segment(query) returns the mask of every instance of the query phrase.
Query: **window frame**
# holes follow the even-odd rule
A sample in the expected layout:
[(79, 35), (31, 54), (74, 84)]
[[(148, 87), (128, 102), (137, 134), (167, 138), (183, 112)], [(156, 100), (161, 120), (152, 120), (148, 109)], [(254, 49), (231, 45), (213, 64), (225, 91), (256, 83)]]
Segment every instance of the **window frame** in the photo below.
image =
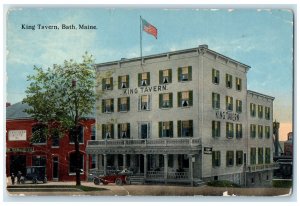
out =
[(229, 96), (224, 97), (227, 99), (225, 99), (226, 105), (226, 110), (229, 111), (233, 111), (233, 97)]
[(212, 137), (215, 138), (220, 138), (221, 136), (221, 122), (219, 121), (212, 121)]
[(212, 71), (212, 83), (218, 85), (220, 84), (220, 74), (219, 70), (213, 68)]
[(225, 80), (226, 88), (231, 89), (232, 89), (232, 82), (233, 76), (229, 74), (226, 73)]
[(236, 165), (243, 165), (243, 151), (241, 150), (237, 150), (236, 153)]
[(220, 109), (220, 94), (218, 93), (213, 92), (212, 95), (212, 108), (218, 110), (216, 109)]
[(212, 166), (213, 168), (220, 167), (221, 165), (221, 151), (212, 151)]
[[(233, 167), (234, 165), (234, 151), (226, 151), (226, 166), (229, 167)], [(229, 161), (232, 160), (232, 162)]]
[[(232, 125), (235, 125), (231, 122), (226, 122), (226, 138), (229, 139), (233, 139), (234, 137), (234, 126)], [(230, 126), (231, 128), (233, 130), (230, 130)]]

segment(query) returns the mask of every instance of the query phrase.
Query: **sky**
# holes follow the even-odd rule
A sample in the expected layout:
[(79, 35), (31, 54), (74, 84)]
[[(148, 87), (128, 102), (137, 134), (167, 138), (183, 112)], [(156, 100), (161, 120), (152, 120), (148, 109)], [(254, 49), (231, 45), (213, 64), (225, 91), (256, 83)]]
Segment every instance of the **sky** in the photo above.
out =
[[(143, 54), (147, 55), (196, 47), (202, 44), (207, 44), (210, 49), (250, 66), (247, 76), (247, 88), (251, 90), (275, 97), (274, 106), (274, 118), (281, 123), (280, 130), (280, 139), (285, 140), (288, 132), (292, 131), (293, 57), (293, 14), (290, 10), (238, 9), (154, 9), (120, 8), (112, 9), (89, 7), (76, 8), (58, 7), (53, 8), (47, 7), (9, 7), (6, 18), (6, 102), (17, 103), (25, 97), (25, 90), (28, 85), (27, 76), (33, 73), (33, 65), (46, 68), (54, 64), (61, 64), (66, 59), (80, 60), (86, 50), (93, 55), (98, 63), (140, 56), (140, 43), (139, 21), (140, 15), (158, 29), (158, 40), (145, 33), (143, 35)], [(22, 29), (22, 25), (58, 25), (65, 24), (78, 26), (78, 24), (95, 25), (97, 30), (38, 30)]]

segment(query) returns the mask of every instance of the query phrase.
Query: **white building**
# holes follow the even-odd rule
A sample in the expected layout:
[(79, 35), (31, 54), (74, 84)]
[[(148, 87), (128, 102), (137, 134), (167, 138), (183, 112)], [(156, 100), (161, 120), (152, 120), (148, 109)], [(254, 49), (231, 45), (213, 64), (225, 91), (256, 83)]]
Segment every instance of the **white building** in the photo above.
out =
[(229, 180), (241, 185), (262, 184), (269, 184), (272, 177), (273, 164), (271, 148), (272, 144), (273, 97), (247, 90), (247, 73), (250, 67), (244, 64), (211, 50), (205, 44), (195, 48), (147, 56), (142, 58), (123, 59), (96, 65), (97, 77), (103, 86), (96, 91), (102, 96), (97, 103), (97, 113), (96, 117), (97, 127), (97, 140), (88, 142), (87, 153), (91, 155), (96, 167), (91, 169), (106, 172), (111, 169), (131, 168), (143, 181), (170, 182), (187, 182), (195, 184), (202, 181), (221, 180)]

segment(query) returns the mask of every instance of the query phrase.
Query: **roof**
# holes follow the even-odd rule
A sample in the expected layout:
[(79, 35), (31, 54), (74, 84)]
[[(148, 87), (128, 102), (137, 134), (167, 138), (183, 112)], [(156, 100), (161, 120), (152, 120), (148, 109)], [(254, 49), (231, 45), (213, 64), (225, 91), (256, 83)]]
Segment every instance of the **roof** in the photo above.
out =
[[(230, 58), (214, 51), (210, 49), (209, 50), (207, 45), (199, 45), (198, 47), (187, 49), (174, 51), (157, 54), (150, 55), (146, 56), (143, 56), (143, 60), (148, 59), (158, 58), (162, 57), (167, 56), (178, 54), (193, 52), (198, 52), (200, 48), (200, 50), (205, 50), (210, 52), (216, 55), (224, 58), (235, 63), (245, 67), (249, 70), (250, 66)], [(132, 58), (126, 59), (128, 58), (123, 58), (120, 60), (113, 61), (95, 64), (96, 67), (108, 66), (126, 62), (139, 61), (141, 61), (141, 57), (134, 57), (136, 58)]]
[[(17, 103), (12, 105), (6, 108), (6, 120), (17, 120), (32, 119), (31, 115), (25, 112), (24, 110), (30, 108), (30, 107), (28, 104), (20, 102)], [(95, 108), (93, 112), (89, 114), (84, 116), (84, 118), (89, 119), (95, 119), (96, 115), (96, 110)]]
[(247, 94), (250, 94), (259, 96), (269, 99), (274, 100), (275, 98), (276, 97), (269, 96), (264, 94), (249, 90), (247, 90)]

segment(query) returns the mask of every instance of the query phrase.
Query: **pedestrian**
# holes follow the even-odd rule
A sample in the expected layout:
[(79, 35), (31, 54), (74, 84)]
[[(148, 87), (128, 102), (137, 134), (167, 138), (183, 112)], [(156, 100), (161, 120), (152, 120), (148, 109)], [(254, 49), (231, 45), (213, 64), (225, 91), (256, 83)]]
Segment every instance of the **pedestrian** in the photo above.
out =
[(11, 175), (12, 186), (13, 185), (15, 184), (15, 176), (13, 172)]
[(20, 184), (21, 177), (22, 175), (21, 171), (18, 171), (17, 176), (17, 183)]

